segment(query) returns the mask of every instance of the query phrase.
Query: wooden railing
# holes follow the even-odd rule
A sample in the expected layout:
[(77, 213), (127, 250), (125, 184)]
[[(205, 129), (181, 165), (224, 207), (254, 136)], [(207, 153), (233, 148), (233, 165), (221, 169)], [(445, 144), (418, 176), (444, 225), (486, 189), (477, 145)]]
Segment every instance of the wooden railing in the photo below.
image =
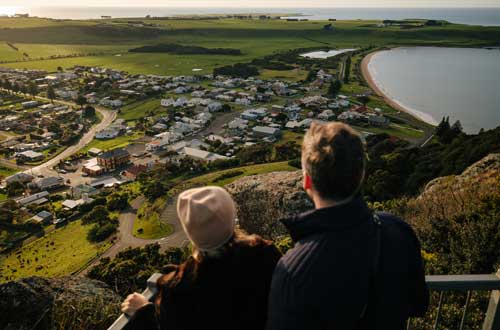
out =
[[(482, 330), (500, 330), (500, 269), (497, 274), (483, 275), (448, 275), (426, 276), (426, 281), (430, 290), (439, 292), (439, 299), (436, 317), (434, 321), (434, 329), (438, 330), (441, 320), (441, 312), (446, 293), (451, 291), (466, 292), (467, 296), (462, 315), (460, 325), (458, 329), (462, 330), (464, 327), (471, 296), (473, 291), (491, 291), (491, 295)], [(156, 292), (156, 282), (162, 274), (155, 273), (147, 280), (147, 287), (143, 294), (148, 300), (152, 300)], [(123, 313), (107, 330), (122, 330), (129, 321), (129, 317)], [(411, 320), (409, 320), (407, 329), (411, 329)]]

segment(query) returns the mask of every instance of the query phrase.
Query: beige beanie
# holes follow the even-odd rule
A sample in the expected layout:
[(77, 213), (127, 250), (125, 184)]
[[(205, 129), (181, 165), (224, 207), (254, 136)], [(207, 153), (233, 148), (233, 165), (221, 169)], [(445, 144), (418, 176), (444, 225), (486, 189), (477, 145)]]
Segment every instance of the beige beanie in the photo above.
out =
[(177, 211), (182, 227), (190, 240), (199, 250), (214, 250), (228, 242), (233, 235), (236, 216), (236, 209), (234, 201), (227, 191), (219, 187), (208, 186), (210, 187), (196, 188), (185, 191), (179, 195), (177, 203)]

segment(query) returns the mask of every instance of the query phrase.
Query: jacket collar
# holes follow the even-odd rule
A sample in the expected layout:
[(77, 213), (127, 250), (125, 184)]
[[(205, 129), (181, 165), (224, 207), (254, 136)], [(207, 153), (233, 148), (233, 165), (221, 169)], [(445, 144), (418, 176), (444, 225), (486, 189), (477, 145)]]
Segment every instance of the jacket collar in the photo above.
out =
[(312, 210), (287, 219), (281, 220), (291, 235), (294, 242), (311, 235), (324, 232), (329, 232), (342, 231), (359, 225), (364, 222), (368, 221), (371, 217), (372, 213), (360, 193), (351, 201), (345, 204), (326, 208)]

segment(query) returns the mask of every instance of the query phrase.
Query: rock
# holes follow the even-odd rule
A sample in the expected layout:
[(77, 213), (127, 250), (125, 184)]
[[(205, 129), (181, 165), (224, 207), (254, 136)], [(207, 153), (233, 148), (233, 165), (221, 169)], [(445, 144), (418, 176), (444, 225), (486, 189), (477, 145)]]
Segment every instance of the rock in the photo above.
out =
[(437, 178), (428, 183), (419, 198), (426, 198), (440, 191), (446, 190), (461, 191), (481, 190), (485, 189), (488, 190), (495, 187), (495, 183), (500, 175), (500, 154), (490, 154), (467, 168), (462, 174)]
[(312, 208), (314, 206), (302, 188), (302, 171), (294, 172), (277, 172), (260, 175), (245, 177), (234, 182), (225, 187), (233, 196), (237, 204), (238, 212), (238, 217), (241, 228), (251, 233), (258, 234), (266, 238), (273, 238), (285, 234), (286, 230), (279, 220)]
[[(67, 320), (73, 321), (69, 315), (77, 314), (79, 318), (84, 319), (85, 315), (80, 305), (93, 305), (94, 309), (104, 306), (118, 306), (121, 298), (116, 294), (105, 284), (101, 282), (82, 277), (47, 278), (35, 277), (30, 277), (16, 281), (12, 281), (0, 284), (0, 316), (0, 330), (51, 329), (54, 322), (54, 315), (61, 314)], [(102, 306), (94, 304), (98, 299)], [(110, 320), (117, 314), (109, 315)], [(72, 313), (67, 310), (72, 309)]]
[(427, 223), (429, 219), (437, 218), (448, 219), (460, 214), (467, 213), (473, 211), (477, 208), (477, 203), (485, 196), (498, 192), (500, 179), (500, 154), (490, 154), (467, 168), (462, 174), (436, 178), (427, 184), (421, 194), (417, 197), (408, 201), (408, 206), (409, 213), (404, 215), (408, 219), (412, 219), (412, 221), (422, 223)]

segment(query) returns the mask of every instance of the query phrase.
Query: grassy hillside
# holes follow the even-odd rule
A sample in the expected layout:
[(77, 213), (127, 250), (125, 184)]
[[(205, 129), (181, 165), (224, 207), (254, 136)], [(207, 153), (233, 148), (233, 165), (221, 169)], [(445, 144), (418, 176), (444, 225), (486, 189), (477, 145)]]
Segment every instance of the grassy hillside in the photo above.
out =
[(0, 261), (0, 282), (34, 275), (52, 277), (66, 275), (76, 271), (91, 259), (109, 247), (109, 243), (96, 244), (90, 243), (87, 239), (87, 234), (92, 225), (82, 225), (80, 219), (52, 232), (33, 242), (28, 244), (4, 257)]
[[(192, 68), (200, 68), (207, 72), (218, 66), (248, 61), (255, 58), (290, 49), (316, 47), (360, 47), (370, 45), (384, 46), (405, 44), (459, 46), (500, 45), (500, 27), (482, 27), (451, 24), (445, 26), (404, 29), (397, 27), (376, 28), (377, 21), (336, 21), (334, 31), (326, 31), (322, 27), (329, 22), (321, 21), (291, 22), (280, 20), (246, 20), (228, 19), (208, 20), (176, 19), (164, 20), (128, 19), (89, 21), (51, 20), (34, 18), (26, 19), (2, 18), (0, 22), (0, 60), (5, 61), (19, 61), (4, 66), (20, 68), (38, 68), (53, 71), (59, 66), (68, 67), (78, 64), (112, 67), (135, 73), (168, 74), (186, 74), (192, 72)], [(184, 55), (127, 53), (127, 49), (159, 43), (175, 43), (183, 45), (213, 48), (230, 48), (242, 50), (243, 56), (200, 55), (182, 56)], [(83, 56), (77, 58), (47, 59), (51, 56), (67, 56), (76, 54)], [(139, 26), (129, 23), (134, 21), (154, 26)], [(13, 50), (5, 42), (13, 43), (20, 51)], [(42, 57), (46, 60), (32, 61)], [(122, 56), (115, 56), (118, 52)]]

